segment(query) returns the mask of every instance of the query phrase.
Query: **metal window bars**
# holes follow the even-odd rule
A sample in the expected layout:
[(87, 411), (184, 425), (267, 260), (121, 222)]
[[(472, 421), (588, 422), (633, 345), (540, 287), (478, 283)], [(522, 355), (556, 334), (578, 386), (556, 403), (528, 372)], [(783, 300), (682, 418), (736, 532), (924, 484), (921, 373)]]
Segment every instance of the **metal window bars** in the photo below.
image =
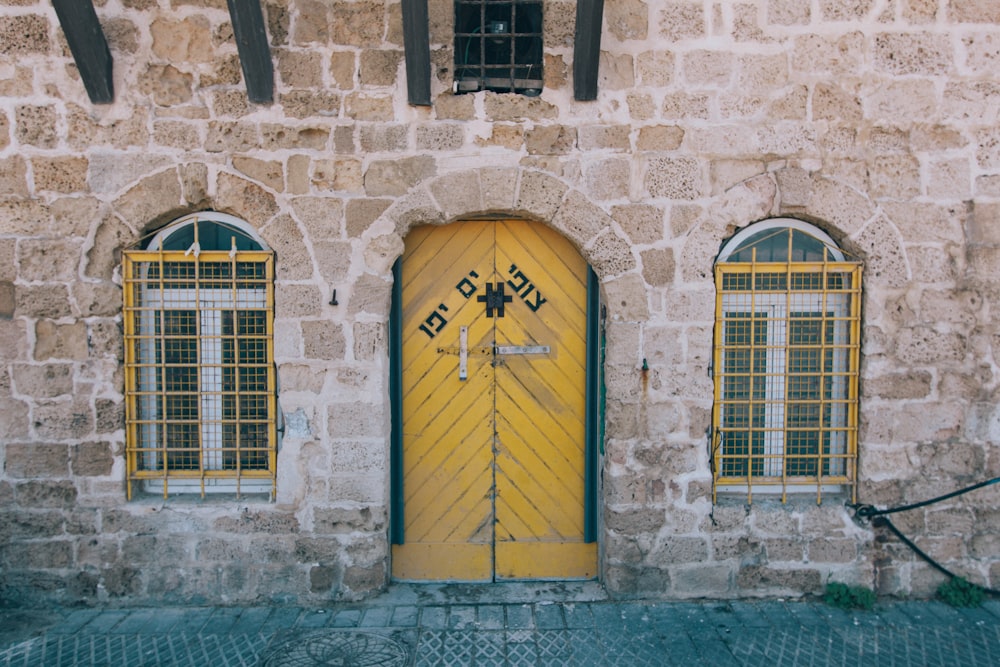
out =
[(267, 493), (273, 497), (276, 465), (277, 416), (276, 382), (273, 358), (273, 252), (258, 250), (237, 250), (234, 242), (231, 251), (128, 250), (123, 254), (125, 361), (126, 455), (129, 499), (139, 483), (144, 490), (200, 492)]
[(540, 94), (543, 86), (543, 59), (542, 0), (455, 0), (455, 26), (454, 41), (455, 69), (454, 92), (459, 93), (486, 90), (497, 92), (514, 92), (532, 96)]
[(778, 492), (784, 502), (789, 491), (815, 491), (818, 504), (825, 490), (848, 489), (853, 499), (856, 476), (860, 347), (861, 263), (854, 261), (835, 261), (825, 249), (821, 261), (759, 262), (755, 248), (750, 248), (749, 261), (719, 262), (716, 266), (716, 334), (713, 353), (714, 397), (711, 455), (716, 491), (744, 492), (750, 503), (755, 492)]

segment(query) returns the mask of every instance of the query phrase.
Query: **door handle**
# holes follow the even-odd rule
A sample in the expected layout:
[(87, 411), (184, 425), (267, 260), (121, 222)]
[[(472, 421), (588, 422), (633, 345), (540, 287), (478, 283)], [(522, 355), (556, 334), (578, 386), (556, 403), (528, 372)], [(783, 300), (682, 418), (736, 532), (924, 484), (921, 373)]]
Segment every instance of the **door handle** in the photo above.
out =
[(530, 346), (498, 346), (494, 349), (497, 355), (517, 355), (540, 354), (546, 354), (550, 353), (550, 346), (546, 345), (534, 345)]

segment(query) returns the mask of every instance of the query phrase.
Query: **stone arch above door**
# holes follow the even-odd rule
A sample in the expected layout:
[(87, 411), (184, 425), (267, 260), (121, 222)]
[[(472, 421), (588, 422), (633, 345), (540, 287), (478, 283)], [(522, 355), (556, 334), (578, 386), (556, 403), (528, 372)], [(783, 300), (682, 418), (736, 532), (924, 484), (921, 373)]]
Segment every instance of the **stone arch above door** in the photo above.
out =
[(610, 215), (580, 192), (556, 177), (539, 171), (510, 167), (483, 167), (434, 177), (417, 186), (392, 206), (369, 227), (366, 259), (369, 269), (385, 274), (402, 251), (402, 240), (412, 227), (425, 224), (439, 225), (462, 219), (487, 216), (516, 217), (546, 224), (568, 238), (581, 253), (602, 281), (605, 294), (613, 303), (629, 312), (629, 319), (640, 320), (646, 311), (645, 294), (638, 287), (637, 264), (628, 240), (615, 230)]

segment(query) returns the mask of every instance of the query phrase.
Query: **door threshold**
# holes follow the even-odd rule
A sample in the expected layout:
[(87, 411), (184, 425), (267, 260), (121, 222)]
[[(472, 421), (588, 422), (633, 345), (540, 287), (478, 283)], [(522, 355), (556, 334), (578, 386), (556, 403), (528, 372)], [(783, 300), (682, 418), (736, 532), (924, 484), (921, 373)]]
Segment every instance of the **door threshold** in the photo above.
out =
[(392, 582), (387, 591), (371, 599), (372, 604), (403, 605), (507, 604), (584, 602), (607, 601), (609, 597), (603, 585), (597, 580), (581, 581), (505, 581), (489, 583), (430, 583)]

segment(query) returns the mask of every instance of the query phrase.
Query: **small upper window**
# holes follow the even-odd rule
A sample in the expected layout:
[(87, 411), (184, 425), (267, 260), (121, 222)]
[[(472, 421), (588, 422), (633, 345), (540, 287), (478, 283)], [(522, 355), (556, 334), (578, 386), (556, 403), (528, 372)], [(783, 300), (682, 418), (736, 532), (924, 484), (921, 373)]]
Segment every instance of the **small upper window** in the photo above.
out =
[(853, 488), (856, 477), (861, 278), (861, 262), (850, 260), (824, 232), (800, 221), (780, 218), (745, 228), (725, 245), (716, 264), (716, 325), (713, 361), (715, 392), (713, 419), (712, 460), (716, 491), (736, 491), (747, 494), (772, 492), (813, 491), (820, 501), (823, 490)]
[(540, 94), (543, 84), (543, 69), (542, 0), (455, 0), (455, 77), (454, 90), (459, 93), (486, 90), (497, 92), (514, 92), (532, 96)]
[(247, 223), (223, 214), (202, 213), (183, 217), (152, 237), (146, 248), (127, 250), (123, 255), (125, 353), (126, 447), (129, 496), (134, 487), (167, 495), (174, 492), (274, 493), (278, 414), (273, 353), (273, 255)]

